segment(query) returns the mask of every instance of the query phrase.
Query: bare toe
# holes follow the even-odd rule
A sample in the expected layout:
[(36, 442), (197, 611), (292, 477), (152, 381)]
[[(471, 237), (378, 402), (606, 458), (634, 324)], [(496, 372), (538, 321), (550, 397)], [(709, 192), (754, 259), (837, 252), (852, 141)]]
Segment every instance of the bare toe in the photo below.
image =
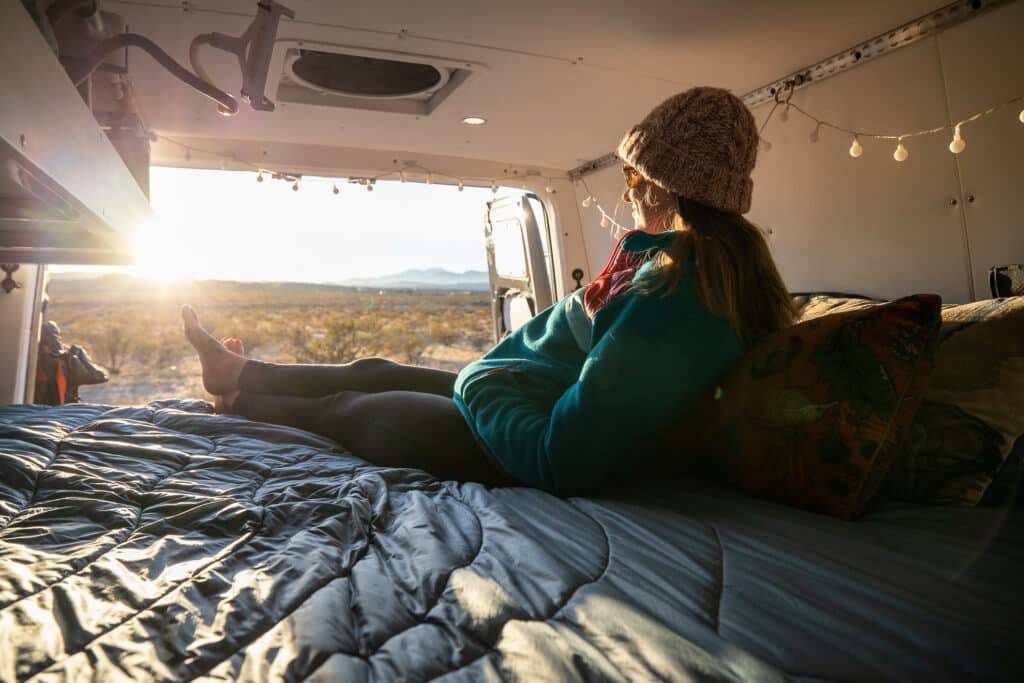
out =
[(227, 338), (222, 341), (223, 345), (230, 351), (240, 356), (244, 356), (244, 347), (242, 341), (237, 338)]

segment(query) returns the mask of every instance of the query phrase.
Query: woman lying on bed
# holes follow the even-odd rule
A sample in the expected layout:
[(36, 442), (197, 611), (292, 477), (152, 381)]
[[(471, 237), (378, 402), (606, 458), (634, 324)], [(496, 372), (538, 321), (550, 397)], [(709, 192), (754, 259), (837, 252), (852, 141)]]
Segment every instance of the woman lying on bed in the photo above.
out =
[(490, 483), (517, 482), (563, 495), (578, 494), (656, 454), (656, 436), (670, 425), (740, 357), (746, 345), (791, 323), (791, 301), (760, 231), (741, 216), (750, 208), (758, 136), (752, 114), (738, 98), (719, 88), (694, 88), (665, 100), (625, 136), (618, 148), (627, 185), (623, 199), (631, 204), (636, 229), (623, 236), (603, 272), (594, 281), (551, 306), (458, 373), (402, 365), (374, 357), (342, 365), (279, 365), (246, 359), (238, 342), (223, 345), (203, 330), (192, 308), (183, 308), (185, 332), (201, 359), (204, 385), (219, 411), (302, 428), (337, 440), (356, 455), (378, 465), (421, 468), (442, 479)]

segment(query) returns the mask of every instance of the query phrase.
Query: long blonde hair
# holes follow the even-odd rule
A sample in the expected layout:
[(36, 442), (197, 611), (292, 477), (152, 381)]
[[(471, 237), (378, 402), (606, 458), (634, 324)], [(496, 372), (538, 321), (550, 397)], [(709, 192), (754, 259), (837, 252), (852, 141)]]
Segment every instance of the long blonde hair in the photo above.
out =
[(653, 257), (654, 265), (648, 276), (637, 282), (638, 291), (668, 295), (679, 285), (686, 265), (693, 255), (695, 263), (693, 278), (696, 297), (707, 309), (725, 319), (740, 339), (749, 344), (793, 324), (795, 308), (774, 262), (767, 244), (760, 230), (740, 215), (724, 212), (679, 196), (674, 228), (678, 235), (668, 246)]

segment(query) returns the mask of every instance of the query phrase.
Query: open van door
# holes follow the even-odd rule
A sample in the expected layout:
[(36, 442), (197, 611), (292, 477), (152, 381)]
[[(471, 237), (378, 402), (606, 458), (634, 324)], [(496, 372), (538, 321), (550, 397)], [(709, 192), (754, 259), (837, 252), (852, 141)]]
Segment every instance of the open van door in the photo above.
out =
[(552, 291), (541, 231), (527, 194), (499, 198), (488, 202), (485, 238), (495, 337), (499, 341), (527, 321), (534, 315), (552, 304)]

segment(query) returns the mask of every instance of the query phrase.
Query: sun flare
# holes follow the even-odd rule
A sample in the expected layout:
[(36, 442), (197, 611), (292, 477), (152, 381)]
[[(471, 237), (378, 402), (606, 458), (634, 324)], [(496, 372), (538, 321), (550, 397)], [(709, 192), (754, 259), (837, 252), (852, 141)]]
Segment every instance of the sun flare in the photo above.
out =
[(161, 283), (171, 283), (189, 279), (192, 275), (190, 266), (192, 261), (187, 247), (178, 240), (175, 230), (163, 223), (155, 222), (144, 225), (139, 231), (133, 245), (136, 271), (139, 276)]

